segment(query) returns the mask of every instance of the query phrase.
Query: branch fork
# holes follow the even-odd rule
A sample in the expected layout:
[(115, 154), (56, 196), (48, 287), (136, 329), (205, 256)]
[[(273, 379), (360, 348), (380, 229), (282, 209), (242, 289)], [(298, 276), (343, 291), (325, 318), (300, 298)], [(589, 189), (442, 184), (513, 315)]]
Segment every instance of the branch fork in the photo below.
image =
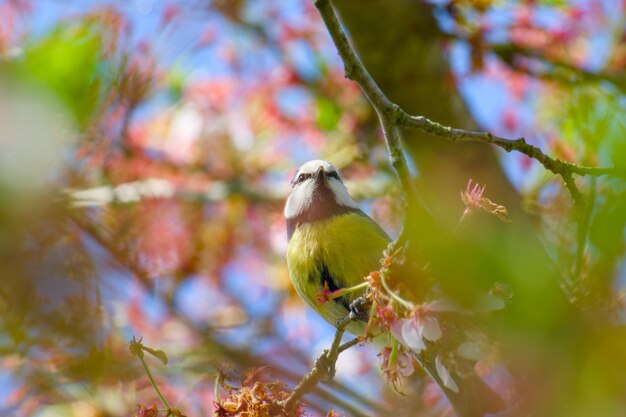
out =
[(358, 297), (350, 306), (350, 312), (343, 318), (337, 321), (335, 325), (337, 329), (332, 344), (330, 348), (323, 351), (317, 358), (312, 369), (308, 372), (285, 400), (281, 401), (278, 405), (281, 408), (288, 414), (302, 397), (309, 392), (320, 382), (328, 382), (332, 380), (336, 373), (336, 363), (340, 354), (344, 351), (359, 343), (362, 339), (357, 337), (341, 345), (342, 338), (349, 323), (357, 319), (362, 316), (364, 309), (368, 302), (364, 297)]

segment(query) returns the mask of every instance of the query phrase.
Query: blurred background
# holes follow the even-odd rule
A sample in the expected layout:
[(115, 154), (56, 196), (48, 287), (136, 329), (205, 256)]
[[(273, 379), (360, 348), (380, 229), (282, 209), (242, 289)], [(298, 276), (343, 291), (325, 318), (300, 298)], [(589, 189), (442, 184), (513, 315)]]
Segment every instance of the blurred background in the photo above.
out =
[[(355, 199), (395, 238), (403, 224), (402, 200), (374, 112), (356, 85), (343, 78), (343, 68), (311, 0), (116, 1), (0, 0), (0, 416), (131, 416), (140, 405), (159, 403), (139, 362), (126, 351), (132, 335), (142, 336), (144, 344), (167, 352), (169, 365), (147, 358), (159, 386), (171, 404), (190, 417), (212, 415), (215, 379), (219, 369), (242, 373), (265, 365), (271, 379), (294, 386), (333, 337), (333, 329), (304, 305), (291, 288), (284, 257), (287, 240), (282, 210), (296, 166), (309, 159), (326, 158), (340, 168)], [(464, 210), (460, 195), (470, 178), (486, 186), (485, 196), (509, 208), (510, 225), (477, 213), (450, 243), (415, 231), (411, 239), (433, 243), (430, 254), (445, 267), (434, 271), (452, 288), (482, 288), (496, 281), (511, 284), (514, 302), (493, 328), (495, 353), (482, 374), (523, 414), (562, 416), (622, 416), (626, 414), (626, 342), (623, 290), (626, 283), (626, 182), (618, 178), (576, 178), (585, 203), (576, 207), (560, 180), (528, 157), (478, 144), (451, 143), (407, 130), (403, 135), (406, 152), (420, 192), (442, 230), (454, 231)], [(619, 0), (433, 0), (336, 0), (336, 8), (367, 67), (389, 97), (408, 111), (454, 127), (487, 130), (513, 139), (522, 136), (555, 158), (591, 166), (626, 166), (626, 2)], [(400, 396), (382, 379), (377, 346), (358, 346), (341, 355), (336, 380), (307, 396), (309, 416), (324, 415), (332, 408), (352, 416), (384, 416), (391, 408), (398, 417), (451, 415), (437, 388), (419, 371), (411, 375)]]

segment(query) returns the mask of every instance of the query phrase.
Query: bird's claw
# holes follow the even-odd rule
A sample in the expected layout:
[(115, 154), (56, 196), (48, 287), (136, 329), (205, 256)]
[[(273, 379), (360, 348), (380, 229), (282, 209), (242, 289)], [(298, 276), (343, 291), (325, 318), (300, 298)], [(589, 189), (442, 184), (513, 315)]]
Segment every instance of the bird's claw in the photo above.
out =
[(368, 311), (369, 304), (370, 304), (369, 300), (366, 297), (362, 296), (356, 299), (351, 303), (349, 307), (350, 311), (350, 314), (357, 318), (362, 318), (366, 316)]

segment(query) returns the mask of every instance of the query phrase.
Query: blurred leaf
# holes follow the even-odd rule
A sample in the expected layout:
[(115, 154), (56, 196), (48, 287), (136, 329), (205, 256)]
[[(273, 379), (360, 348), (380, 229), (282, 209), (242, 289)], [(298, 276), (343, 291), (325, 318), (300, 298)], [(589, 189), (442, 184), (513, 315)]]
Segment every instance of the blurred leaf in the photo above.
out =
[(183, 93), (185, 85), (185, 75), (182, 69), (177, 67), (173, 67), (168, 73), (167, 80), (168, 92), (172, 101), (175, 102), (181, 100)]
[(566, 4), (567, 4), (566, 0), (543, 0), (539, 1), (539, 4), (549, 6), (562, 6)]
[(558, 129), (560, 136), (583, 160), (599, 151), (601, 157), (607, 157), (616, 165), (622, 164), (626, 161), (623, 157), (626, 131), (626, 121), (624, 109), (620, 96), (614, 92), (605, 88), (587, 85), (570, 90), (568, 100), (558, 100), (554, 101), (555, 120), (559, 121)]
[(144, 346), (144, 350), (159, 359), (163, 365), (167, 365), (168, 363), (168, 359), (164, 351), (158, 349), (154, 349), (147, 347)]
[(626, 167), (626, 126), (621, 124), (621, 132), (617, 135), (611, 137), (607, 144), (607, 148), (608, 158), (610, 160), (610, 164), (619, 167)]
[(100, 83), (97, 72), (101, 56), (102, 39), (99, 30), (93, 25), (84, 23), (76, 26), (60, 25), (48, 35), (27, 47), (24, 54), (23, 66), (25, 74), (42, 83), (57, 95), (72, 113), (81, 127), (86, 125), (94, 111), (97, 104), (100, 90)]
[(335, 102), (319, 95), (316, 102), (317, 114), (317, 123), (320, 128), (324, 130), (334, 130), (341, 116), (341, 110), (335, 103)]
[(626, 226), (626, 195), (622, 194), (616, 195), (609, 195), (595, 217), (591, 226), (590, 233), (590, 241), (603, 252), (610, 256), (617, 256), (624, 250), (624, 229)]

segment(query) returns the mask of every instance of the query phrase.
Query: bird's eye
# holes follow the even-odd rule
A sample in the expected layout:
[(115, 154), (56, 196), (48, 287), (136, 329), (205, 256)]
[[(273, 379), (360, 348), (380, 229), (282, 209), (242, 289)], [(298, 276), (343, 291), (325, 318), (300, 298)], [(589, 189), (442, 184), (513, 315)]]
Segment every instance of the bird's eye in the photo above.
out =
[(307, 179), (312, 175), (309, 174), (301, 173), (293, 180), (294, 185), (297, 184), (301, 183)]
[(335, 171), (333, 171), (328, 174), (329, 177), (334, 178), (340, 181), (341, 181), (341, 180), (337, 172)]

